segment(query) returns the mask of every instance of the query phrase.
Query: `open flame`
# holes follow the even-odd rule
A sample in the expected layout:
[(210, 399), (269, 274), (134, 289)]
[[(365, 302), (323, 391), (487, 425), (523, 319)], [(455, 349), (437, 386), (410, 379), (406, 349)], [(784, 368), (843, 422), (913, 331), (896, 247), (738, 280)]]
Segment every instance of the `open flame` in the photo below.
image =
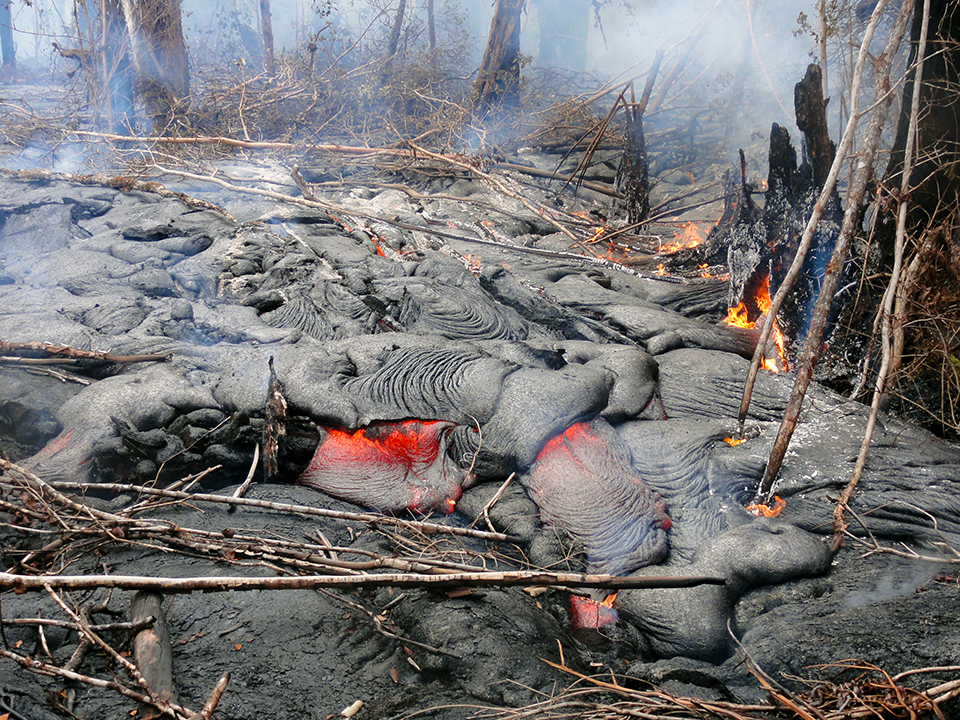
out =
[[(783, 335), (775, 319), (771, 337), (776, 348), (777, 357), (773, 358), (765, 357), (762, 362), (764, 369), (773, 372), (780, 372), (789, 369), (786, 359), (785, 342)], [(727, 317), (723, 322), (727, 325), (752, 329), (760, 318), (750, 320), (750, 312), (745, 302), (741, 301), (736, 307), (729, 308)], [(769, 312), (771, 305), (769, 290), (769, 277), (765, 277), (752, 300), (762, 317)]]
[(661, 244), (658, 254), (668, 254), (675, 253), (683, 249), (688, 249), (696, 247), (702, 243), (705, 239), (705, 235), (699, 224), (692, 222), (686, 222), (680, 225), (680, 230), (676, 232), (672, 242), (666, 242)]

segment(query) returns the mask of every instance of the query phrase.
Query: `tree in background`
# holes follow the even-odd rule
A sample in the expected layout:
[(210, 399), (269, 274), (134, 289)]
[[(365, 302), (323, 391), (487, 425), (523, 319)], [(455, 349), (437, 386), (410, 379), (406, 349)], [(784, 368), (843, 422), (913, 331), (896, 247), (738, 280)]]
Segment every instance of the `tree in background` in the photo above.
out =
[(2, 66), (12, 68), (15, 64), (15, 53), (13, 41), (11, 8), (12, 0), (0, 0), (0, 58), (2, 58)]
[(520, 45), (521, 14), (525, 6), (525, 0), (497, 0), (486, 47), (479, 69), (474, 89), (475, 98), (473, 108), (474, 117), (481, 119), (486, 118), (495, 107), (507, 111), (515, 109), (519, 105), (521, 60)]
[(180, 6), (180, 0), (136, 0), (121, 0), (132, 52), (133, 63), (136, 73), (136, 92), (146, 107), (148, 115), (156, 130), (167, 127), (183, 112), (189, 103), (190, 87), (189, 59), (183, 36)]

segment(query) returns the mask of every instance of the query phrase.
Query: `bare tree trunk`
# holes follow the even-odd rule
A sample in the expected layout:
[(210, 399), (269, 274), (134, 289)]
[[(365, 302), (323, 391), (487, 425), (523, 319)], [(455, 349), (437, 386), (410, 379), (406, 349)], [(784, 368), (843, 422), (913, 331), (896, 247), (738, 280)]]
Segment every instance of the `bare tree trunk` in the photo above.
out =
[(272, 26), (272, 18), (270, 4), (270, 0), (260, 0), (260, 9), (263, 39), (264, 52), (263, 67), (265, 73), (271, 77), (275, 74), (274, 51), (274, 42)]
[(137, 90), (154, 125), (155, 132), (169, 125), (183, 110), (188, 101), (190, 92), (189, 60), (183, 37), (180, 7), (180, 0), (138, 0), (135, 8), (132, 0), (121, 0), (133, 51), (133, 57), (137, 78)]
[[(960, 48), (960, 6), (953, 0), (918, 0), (911, 35), (911, 63), (915, 63), (924, 5), (929, 4), (930, 24), (928, 42), (928, 55), (924, 62), (920, 101), (923, 111), (917, 129), (917, 156), (910, 180), (910, 207), (907, 218), (907, 235), (918, 234), (918, 230), (941, 224), (955, 209), (960, 190), (960, 174), (957, 169), (960, 158)], [(905, 151), (914, 81), (912, 75), (904, 85), (897, 135), (891, 153), (884, 186), (898, 187), (905, 163)], [(896, 217), (888, 215), (879, 233), (885, 269), (892, 267)]]
[(526, 0), (497, 0), (486, 48), (478, 73), (475, 90), (474, 115), (482, 120), (495, 107), (510, 109), (516, 108), (519, 103), (520, 81), (520, 18)]
[(430, 57), (431, 68), (436, 71), (436, 59), (435, 55), (436, 47), (435, 6), (434, 8), (434, 0), (427, 0), (427, 11), (428, 33)]
[(385, 81), (392, 71), (395, 57), (398, 51), (399, 44), (406, 6), (406, 0), (400, 0), (392, 29), (388, 40), (387, 55), (382, 74)]
[(2, 53), (2, 66), (11, 68), (15, 66), (15, 53), (13, 41), (13, 33), (11, 8), (12, 0), (0, 0), (0, 53)]

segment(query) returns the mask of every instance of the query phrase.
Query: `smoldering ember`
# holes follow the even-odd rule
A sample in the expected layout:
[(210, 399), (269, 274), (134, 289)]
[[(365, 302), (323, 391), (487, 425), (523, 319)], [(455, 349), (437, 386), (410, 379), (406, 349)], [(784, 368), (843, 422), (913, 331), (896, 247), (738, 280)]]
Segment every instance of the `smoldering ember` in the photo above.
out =
[(960, 446), (960, 286), (957, 79), (960, 9), (947, 0), (636, 3), (535, 0), (316, 3), (219, 5), (111, 0), (94, 6), (7, 3), (0, 8), (0, 552), (0, 718), (614, 718), (960, 717)]

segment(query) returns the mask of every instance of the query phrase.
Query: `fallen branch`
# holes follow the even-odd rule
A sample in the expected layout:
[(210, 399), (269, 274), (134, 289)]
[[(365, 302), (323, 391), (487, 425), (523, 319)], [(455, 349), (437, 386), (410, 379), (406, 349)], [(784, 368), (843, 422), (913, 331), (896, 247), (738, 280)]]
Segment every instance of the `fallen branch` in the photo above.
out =
[(168, 354), (159, 354), (119, 355), (113, 353), (78, 349), (69, 346), (57, 345), (45, 342), (16, 342), (0, 341), (0, 352), (5, 354), (16, 353), (36, 352), (64, 356), (60, 358), (34, 358), (17, 356), (0, 358), (1, 362), (31, 364), (62, 363), (66, 361), (92, 360), (123, 364), (142, 362), (153, 362), (170, 360)]
[[(112, 690), (128, 698), (147, 704), (154, 704), (148, 695), (135, 691), (116, 681), (104, 680), (86, 675), (51, 664), (21, 655), (0, 646), (0, 657), (9, 658), (30, 671), (52, 677), (61, 677), (70, 681), (82, 683), (99, 688)], [(194, 717), (195, 713), (178, 707), (173, 715), (178, 720)]]
[(158, 182), (144, 181), (125, 176), (115, 176), (100, 174), (57, 173), (40, 169), (24, 170), (11, 170), (0, 168), (0, 174), (26, 181), (39, 181), (50, 182), (56, 180), (62, 180), (88, 186), (102, 186), (125, 192), (136, 191), (154, 194), (164, 198), (177, 199), (193, 209), (212, 210), (235, 222), (233, 217), (222, 208), (212, 203), (170, 190)]
[(426, 589), (460, 587), (480, 587), (545, 586), (579, 588), (626, 589), (647, 588), (684, 588), (706, 584), (723, 585), (725, 578), (705, 576), (620, 576), (534, 571), (488, 572), (431, 575), (408, 573), (363, 574), (346, 576), (330, 575), (271, 577), (241, 577), (233, 576), (184, 578), (117, 575), (54, 575), (32, 576), (0, 572), (0, 588), (14, 589), (19, 592), (47, 589), (71, 589), (112, 588), (126, 590), (142, 590), (162, 593), (219, 592), (231, 590), (282, 590), (328, 588), (408, 587)]
[(200, 711), (190, 716), (187, 720), (209, 720), (218, 705), (223, 694), (226, 690), (230, 680), (231, 676), (230, 672), (225, 672), (218, 681), (204, 705)]

